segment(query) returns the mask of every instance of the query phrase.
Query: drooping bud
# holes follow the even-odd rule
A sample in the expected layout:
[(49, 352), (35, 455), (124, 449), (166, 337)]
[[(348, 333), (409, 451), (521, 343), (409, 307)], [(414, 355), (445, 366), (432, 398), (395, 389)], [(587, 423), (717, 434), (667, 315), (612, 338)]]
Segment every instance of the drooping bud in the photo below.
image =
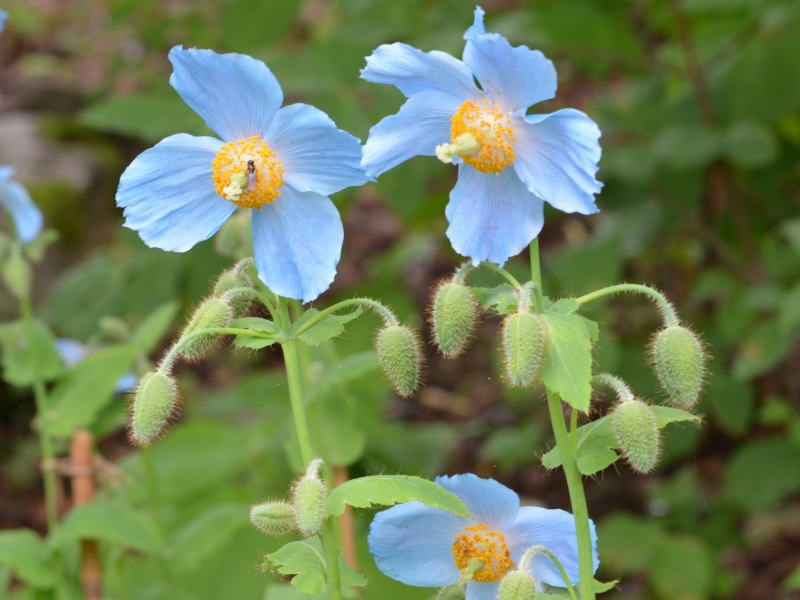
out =
[(141, 378), (135, 393), (131, 410), (129, 426), (130, 437), (138, 445), (147, 445), (159, 437), (172, 416), (177, 402), (177, 386), (175, 380), (167, 374), (157, 371), (152, 371)]
[(402, 325), (390, 325), (382, 328), (376, 338), (376, 351), (379, 363), (384, 373), (397, 394), (404, 397), (410, 397), (418, 386), (420, 375), (420, 367), (422, 359), (419, 343), (415, 334), (409, 327)]
[(463, 583), (456, 583), (440, 589), (435, 598), (435, 600), (465, 600), (465, 587)]
[[(239, 271), (235, 266), (222, 272), (215, 283), (212, 294), (216, 297), (221, 298), (227, 292), (239, 288), (254, 289), (253, 283), (245, 273)], [(238, 318), (246, 314), (252, 302), (252, 297), (248, 294), (241, 293), (228, 298), (232, 308), (234, 318)]]
[(501, 580), (498, 591), (498, 600), (533, 600), (536, 594), (534, 580), (529, 570), (515, 569), (506, 574)]
[(502, 329), (502, 349), (506, 375), (512, 386), (525, 387), (530, 386), (535, 380), (540, 370), (546, 341), (544, 328), (540, 316), (527, 312), (517, 312), (505, 318)]
[(660, 448), (660, 432), (658, 428), (656, 415), (652, 408), (644, 401), (635, 398), (631, 398), (618, 403), (611, 414), (611, 421), (614, 434), (624, 457), (633, 469), (641, 473), (647, 473), (653, 470), (658, 459)]
[(181, 344), (181, 354), (190, 359), (202, 357), (216, 346), (220, 338), (219, 334), (204, 334), (189, 339), (190, 335), (197, 331), (210, 328), (223, 328), (229, 326), (233, 317), (233, 311), (229, 303), (219, 298), (213, 296), (204, 300), (195, 311), (182, 333), (178, 343)]
[(287, 535), (295, 529), (294, 512), (291, 505), (287, 502), (283, 501), (270, 501), (252, 506), (250, 513), (250, 521), (255, 527), (267, 535), (277, 537)]
[(295, 527), (304, 537), (311, 537), (320, 531), (326, 514), (325, 507), (327, 499), (327, 487), (319, 476), (319, 469), (322, 463), (321, 459), (315, 459), (309, 465), (304, 476), (296, 482), (292, 490), (291, 500)]
[(706, 358), (702, 342), (698, 336), (690, 329), (680, 325), (670, 325), (660, 330), (654, 335), (651, 345), (651, 356), (655, 372), (662, 388), (668, 396), (670, 403), (680, 408), (690, 409), (697, 403), (702, 389), (705, 373), (705, 364)]
[(451, 280), (439, 286), (435, 294), (431, 312), (431, 319), (433, 327), (434, 339), (442, 354), (449, 358), (456, 356), (463, 351), (476, 322), (478, 314), (478, 301), (469, 286)]

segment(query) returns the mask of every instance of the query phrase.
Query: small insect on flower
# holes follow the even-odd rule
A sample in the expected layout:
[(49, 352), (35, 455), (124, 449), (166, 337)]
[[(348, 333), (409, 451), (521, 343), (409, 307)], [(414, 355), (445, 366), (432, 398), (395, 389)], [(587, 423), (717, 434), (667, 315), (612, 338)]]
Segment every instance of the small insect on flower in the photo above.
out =
[[(13, 224), (17, 237), (22, 243), (32, 242), (41, 232), (43, 220), (41, 213), (32, 200), (25, 187), (12, 179), (14, 171), (11, 167), (0, 165), (0, 205), (9, 215)], [(2, 31), (3, 17), (0, 13), (0, 31)]]
[[(441, 509), (428, 506), (416, 501), (399, 504), (376, 515), (370, 527), (369, 548), (379, 569), (386, 575), (407, 585), (423, 587), (446, 587), (466, 580), (466, 600), (493, 600), (497, 598), (501, 582), (505, 576), (517, 567), (525, 551), (532, 546), (542, 546), (554, 554), (562, 564), (573, 585), (579, 581), (578, 555), (573, 516), (565, 511), (538, 507), (520, 507), (520, 499), (515, 492), (492, 479), (484, 479), (471, 474), (438, 477), (435, 482), (462, 500), (472, 514), (471, 518), (461, 517)], [(546, 554), (538, 554), (530, 562), (530, 570), (534, 580), (553, 587), (566, 587), (556, 564)], [(598, 566), (594, 525), (591, 523), (594, 569)]]
[(259, 278), (277, 295), (309, 302), (326, 290), (334, 279), (343, 241), (343, 227), (338, 211), (328, 196), (347, 187), (361, 184), (368, 180), (360, 164), (361, 148), (359, 140), (338, 128), (324, 112), (303, 103), (281, 107), (284, 95), (274, 75), (263, 62), (242, 54), (220, 54), (207, 50), (177, 46), (168, 53), (174, 69), (169, 82), (188, 105), (223, 139), (178, 134), (168, 137), (135, 158), (122, 175), (116, 197), (117, 205), (124, 208), (125, 226), (137, 231), (148, 246), (181, 253), (215, 234), (238, 208), (251, 210), (255, 260)]
[(369, 176), (377, 176), (416, 155), (436, 156), (443, 162), (458, 165), (458, 180), (445, 211), (449, 224), (447, 234), (455, 250), (477, 264), (484, 260), (501, 265), (510, 257), (516, 255), (538, 235), (542, 227), (544, 201), (563, 212), (589, 214), (598, 212), (593, 196), (603, 187), (595, 178), (600, 157), (599, 128), (586, 114), (574, 109), (564, 109), (548, 114), (525, 115), (529, 106), (555, 97), (557, 78), (553, 64), (542, 53), (523, 46), (513, 47), (502, 35), (485, 32), (482, 8), (475, 8), (474, 23), (464, 35), (466, 42), (462, 61), (440, 51), (424, 52), (402, 43), (381, 45), (368, 58), (360, 77), (371, 82), (395, 85), (408, 99), (397, 114), (386, 117), (370, 130), (362, 162)]

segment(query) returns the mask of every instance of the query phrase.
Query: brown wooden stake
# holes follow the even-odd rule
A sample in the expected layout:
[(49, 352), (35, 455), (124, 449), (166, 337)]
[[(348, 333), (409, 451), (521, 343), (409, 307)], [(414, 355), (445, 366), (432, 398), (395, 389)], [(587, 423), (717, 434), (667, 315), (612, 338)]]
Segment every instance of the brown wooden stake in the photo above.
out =
[[(72, 478), (72, 498), (74, 507), (92, 502), (95, 491), (95, 475), (93, 455), (93, 446), (91, 432), (84, 430), (79, 430), (74, 433), (71, 440), (70, 455)], [(96, 540), (81, 540), (81, 557), (80, 580), (86, 600), (101, 600), (102, 574), (98, 545)]]
[[(356, 550), (353, 520), (350, 506), (346, 505), (345, 510), (340, 519), (343, 555), (346, 561), (350, 567), (357, 571), (357, 554)], [(332, 466), (334, 483), (337, 486), (348, 480), (348, 474), (347, 467), (341, 466)]]

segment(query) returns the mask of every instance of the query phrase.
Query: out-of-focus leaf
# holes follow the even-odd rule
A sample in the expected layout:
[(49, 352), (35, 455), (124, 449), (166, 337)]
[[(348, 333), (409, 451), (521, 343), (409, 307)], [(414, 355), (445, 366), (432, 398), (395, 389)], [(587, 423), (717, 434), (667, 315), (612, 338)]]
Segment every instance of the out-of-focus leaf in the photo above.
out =
[(176, 302), (168, 302), (163, 304), (147, 316), (138, 327), (132, 335), (130, 343), (140, 352), (147, 354), (152, 351), (170, 327), (174, 322), (177, 314), (178, 306)]
[(159, 545), (158, 533), (152, 521), (126, 504), (119, 502), (98, 502), (76, 507), (67, 514), (53, 535), (53, 543), (57, 546), (83, 539), (94, 539), (141, 551), (145, 553), (154, 553), (158, 551)]
[(774, 161), (778, 153), (778, 145), (774, 135), (770, 129), (760, 124), (751, 122), (742, 122), (734, 125), (724, 133), (722, 143), (723, 153), (729, 160), (738, 166), (748, 169), (762, 167)]
[(22, 580), (34, 588), (51, 588), (55, 582), (53, 565), (50, 560), (50, 555), (46, 545), (34, 531), (24, 529), (0, 531), (0, 565), (7, 566)]
[(746, 510), (762, 510), (775, 506), (782, 498), (800, 489), (800, 449), (783, 438), (773, 437), (748, 443), (738, 448), (726, 466), (725, 475), (725, 493)]
[(178, 532), (172, 543), (173, 557), (172, 564), (177, 571), (182, 572), (192, 571), (202, 565), (205, 560), (218, 550), (241, 528), (247, 524), (248, 506), (234, 504), (217, 506), (205, 512)]
[(21, 320), (0, 326), (0, 342), (2, 349), (3, 379), (16, 386), (30, 386), (38, 379), (45, 381), (58, 377), (63, 371), (64, 367), (56, 346), (54, 337), (46, 325), (38, 320)]

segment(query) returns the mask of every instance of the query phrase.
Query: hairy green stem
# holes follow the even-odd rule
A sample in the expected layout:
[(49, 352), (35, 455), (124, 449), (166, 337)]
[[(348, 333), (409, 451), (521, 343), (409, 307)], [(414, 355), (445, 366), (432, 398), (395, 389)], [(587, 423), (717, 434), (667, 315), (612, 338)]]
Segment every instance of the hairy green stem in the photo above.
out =
[(521, 289), (523, 287), (521, 283), (512, 275), (506, 270), (492, 263), (488, 262), (484, 262), (479, 265), (482, 267), (486, 267), (492, 270), (503, 277), (507, 281), (514, 287), (517, 289)]
[(633, 399), (634, 395), (628, 385), (619, 377), (606, 373), (602, 373), (592, 377), (592, 383), (597, 384), (604, 385), (614, 391), (618, 397), (619, 401), (623, 401)]
[(537, 554), (543, 554), (549, 557), (555, 564), (565, 584), (571, 600), (577, 600), (576, 594), (569, 578), (561, 562), (556, 555), (543, 546), (539, 545), (532, 547), (525, 551), (521, 559), (519, 568), (522, 570), (529, 570), (530, 564)]
[(217, 335), (245, 335), (253, 337), (269, 338), (274, 337), (266, 333), (254, 330), (242, 328), (221, 327), (219, 328), (207, 328), (194, 331), (188, 335), (180, 338), (170, 349), (160, 362), (157, 370), (163, 373), (168, 373), (171, 371), (173, 364), (181, 350), (186, 344), (201, 336), (212, 334)]
[(644, 294), (654, 300), (661, 314), (665, 326), (667, 326), (679, 324), (679, 318), (674, 308), (669, 300), (662, 294), (656, 290), (646, 285), (626, 283), (605, 287), (577, 298), (578, 303), (582, 305), (596, 299), (617, 293), (624, 292), (631, 292)]
[(387, 326), (398, 325), (399, 323), (398, 319), (390, 309), (381, 303), (371, 298), (361, 297), (341, 301), (321, 311), (307, 320), (294, 335), (299, 335), (306, 331), (327, 316), (340, 310), (351, 307), (359, 307), (371, 309), (379, 315)]

